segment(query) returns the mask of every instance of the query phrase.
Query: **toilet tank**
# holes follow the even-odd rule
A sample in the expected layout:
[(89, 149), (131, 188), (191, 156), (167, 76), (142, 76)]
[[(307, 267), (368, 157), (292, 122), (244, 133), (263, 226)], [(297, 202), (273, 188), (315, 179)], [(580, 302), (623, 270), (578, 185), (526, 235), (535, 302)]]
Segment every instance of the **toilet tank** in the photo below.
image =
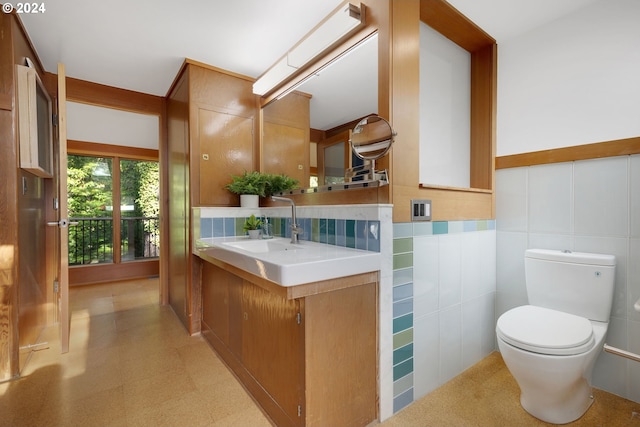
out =
[(615, 265), (615, 257), (611, 255), (540, 249), (528, 249), (525, 253), (525, 270), (526, 286), (529, 304), (553, 309), (573, 314), (597, 321), (609, 322), (614, 291)]

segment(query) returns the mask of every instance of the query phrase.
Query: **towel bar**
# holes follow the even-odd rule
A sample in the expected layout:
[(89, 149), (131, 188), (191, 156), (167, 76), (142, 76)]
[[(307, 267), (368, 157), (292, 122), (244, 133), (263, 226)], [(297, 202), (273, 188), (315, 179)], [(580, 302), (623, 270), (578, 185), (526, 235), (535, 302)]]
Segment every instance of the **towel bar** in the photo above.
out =
[(607, 352), (614, 354), (633, 360), (637, 362), (640, 362), (640, 355), (623, 350), (619, 349), (615, 347), (612, 347), (605, 343), (604, 346), (604, 350)]

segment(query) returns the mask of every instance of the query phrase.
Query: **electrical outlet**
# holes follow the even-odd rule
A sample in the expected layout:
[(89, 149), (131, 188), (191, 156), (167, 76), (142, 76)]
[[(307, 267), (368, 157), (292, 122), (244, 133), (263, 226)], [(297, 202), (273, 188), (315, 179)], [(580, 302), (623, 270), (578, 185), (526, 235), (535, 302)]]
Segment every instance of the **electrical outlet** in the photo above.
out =
[(411, 199), (411, 221), (431, 221), (431, 200), (417, 200)]

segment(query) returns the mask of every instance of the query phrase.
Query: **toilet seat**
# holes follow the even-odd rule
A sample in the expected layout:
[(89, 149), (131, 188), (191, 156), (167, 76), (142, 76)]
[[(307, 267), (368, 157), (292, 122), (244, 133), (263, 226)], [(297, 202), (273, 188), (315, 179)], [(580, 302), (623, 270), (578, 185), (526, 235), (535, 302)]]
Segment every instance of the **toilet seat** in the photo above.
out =
[(498, 337), (507, 343), (523, 350), (549, 355), (575, 355), (583, 353), (592, 348), (595, 344), (592, 324), (588, 319), (578, 316), (542, 307), (527, 305), (512, 309), (503, 314), (498, 320), (496, 329)]

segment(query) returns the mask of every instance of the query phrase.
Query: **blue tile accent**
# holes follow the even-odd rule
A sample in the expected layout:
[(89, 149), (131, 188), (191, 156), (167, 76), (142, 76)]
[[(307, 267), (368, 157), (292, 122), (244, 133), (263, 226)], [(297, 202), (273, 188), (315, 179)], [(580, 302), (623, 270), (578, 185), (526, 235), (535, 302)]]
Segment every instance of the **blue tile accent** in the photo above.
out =
[(224, 219), (222, 218), (213, 218), (213, 237), (224, 237)]
[(336, 245), (336, 220), (334, 219), (327, 219), (327, 243), (332, 245)]
[(464, 221), (463, 230), (464, 232), (468, 232), (477, 231), (477, 227), (478, 227), (477, 221), (473, 220), (468, 220), (470, 221)]
[(336, 222), (336, 245), (339, 246), (346, 246), (346, 220), (342, 219), (337, 219)]
[(393, 365), (396, 365), (408, 359), (413, 357), (413, 343), (412, 343), (393, 351)]
[(212, 218), (201, 218), (200, 225), (200, 231), (201, 237), (206, 238), (213, 237), (213, 222)]
[(406, 375), (412, 373), (414, 368), (413, 363), (413, 358), (411, 358), (393, 367), (393, 375), (394, 381), (405, 376)]
[(413, 312), (413, 298), (399, 301), (393, 303), (393, 316), (394, 318), (408, 314)]
[(345, 245), (346, 247), (355, 248), (356, 246), (356, 221), (347, 219), (345, 227), (345, 236), (346, 240)]
[(356, 220), (355, 225), (355, 247), (358, 249), (367, 250), (367, 237), (368, 233), (367, 228), (367, 221), (363, 220)]
[(328, 243), (327, 232), (327, 224), (328, 220), (321, 218), (323, 219), (319, 219), (319, 242), (322, 243)]
[(224, 236), (235, 236), (235, 218), (224, 218)]
[(393, 412), (395, 413), (399, 411), (407, 406), (414, 401), (413, 388), (410, 389), (394, 398), (393, 403)]
[(433, 222), (433, 233), (434, 235), (439, 234), (447, 234), (448, 232), (448, 222), (446, 221), (439, 221), (437, 222)]
[(393, 302), (404, 300), (408, 298), (413, 298), (413, 283), (409, 283), (404, 285), (394, 286), (393, 291)]

